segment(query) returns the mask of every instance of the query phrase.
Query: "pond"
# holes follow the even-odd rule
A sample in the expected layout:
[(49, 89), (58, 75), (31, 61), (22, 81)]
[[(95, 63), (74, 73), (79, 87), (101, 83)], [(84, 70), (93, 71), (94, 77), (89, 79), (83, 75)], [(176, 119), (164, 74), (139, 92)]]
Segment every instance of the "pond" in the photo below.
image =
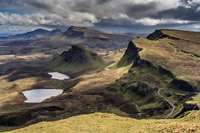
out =
[(47, 99), (49, 99), (49, 98), (57, 96), (63, 93), (63, 90), (61, 89), (35, 89), (33, 90), (29, 90), (21, 92), (23, 93), (23, 94), (26, 98), (27, 99), (23, 102), (28, 103), (40, 103)]
[(67, 75), (57, 72), (50, 72), (47, 74), (51, 75), (51, 78), (53, 79), (62, 80), (66, 80), (71, 78)]

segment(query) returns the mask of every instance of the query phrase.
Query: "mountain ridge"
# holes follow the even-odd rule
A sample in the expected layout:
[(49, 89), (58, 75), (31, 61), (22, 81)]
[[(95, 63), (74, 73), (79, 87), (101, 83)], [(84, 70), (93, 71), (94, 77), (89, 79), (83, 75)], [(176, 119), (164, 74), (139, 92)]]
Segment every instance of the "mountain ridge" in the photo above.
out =
[(12, 35), (7, 37), (3, 37), (2, 39), (15, 40), (27, 40), (38, 39), (51, 36), (60, 35), (62, 34), (62, 31), (58, 29), (51, 30), (47, 30), (42, 28), (37, 28), (39, 29), (35, 29), (35, 30), (20, 34)]
[(64, 32), (65, 37), (66, 36), (71, 37), (73, 38), (76, 37), (85, 38), (83, 37), (94, 38), (98, 38), (103, 40), (105, 39), (109, 39), (111, 35), (112, 34), (105, 33), (95, 30), (91, 28), (83, 27), (71, 26), (71, 28), (70, 26), (66, 32)]
[(199, 32), (186, 31), (182, 30), (166, 29), (158, 29), (160, 30), (155, 30), (154, 32), (147, 36), (147, 39), (152, 40), (157, 40), (166, 38), (170, 39), (181, 40), (189, 41), (197, 43), (199, 43), (200, 39), (200, 35)]
[[(104, 66), (99, 56), (87, 48), (78, 45), (74, 45), (68, 50), (57, 56), (46, 65), (50, 67), (48, 70), (61, 72), (69, 75), (71, 78), (68, 82), (76, 80), (77, 82), (65, 90), (63, 94), (57, 97), (51, 98), (41, 103), (30, 108), (30, 107), (23, 104), (21, 108), (11, 111), (10, 113), (0, 114), (0, 129), (3, 129), (5, 126), (11, 129), (20, 126), (25, 126), (37, 122), (45, 120), (56, 120), (70, 117), (82, 114), (87, 114), (95, 112), (103, 112), (114, 113), (118, 115), (123, 116), (141, 119), (148, 118), (146, 119), (176, 118), (180, 116), (184, 116), (187, 111), (199, 110), (198, 103), (186, 103), (199, 92), (198, 87), (199, 79), (199, 58), (191, 54), (198, 53), (199, 46), (198, 43), (189, 42), (182, 39), (185, 35), (189, 40), (193, 39), (186, 33), (182, 34), (182, 31), (175, 31), (167, 30), (152, 37), (153, 40), (142, 38), (138, 38), (133, 41), (130, 41), (125, 51), (124, 50), (121, 57), (121, 51), (111, 53), (112, 59), (120, 52), (120, 56), (113, 60), (112, 64), (108, 64)], [(190, 54), (183, 52), (183, 50), (190, 50)], [(63, 86), (67, 85), (68, 81), (65, 82)], [(198, 41), (198, 37), (196, 37), (194, 41)], [(191, 78), (193, 80), (187, 80), (187, 78)], [(192, 84), (194, 80), (196, 84)], [(189, 48), (191, 45), (193, 49)]]

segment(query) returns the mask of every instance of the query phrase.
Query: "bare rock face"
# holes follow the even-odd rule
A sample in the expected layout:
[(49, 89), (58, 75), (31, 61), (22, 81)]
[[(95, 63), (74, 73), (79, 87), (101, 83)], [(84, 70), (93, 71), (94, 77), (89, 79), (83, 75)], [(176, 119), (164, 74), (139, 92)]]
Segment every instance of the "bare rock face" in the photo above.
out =
[(148, 36), (147, 35), (147, 39), (152, 40), (158, 40), (164, 38), (176, 39), (176, 40), (179, 38), (174, 37), (164, 33), (162, 30), (157, 30), (151, 34)]
[(139, 51), (140, 53), (141, 49), (136, 47), (136, 46), (132, 40), (128, 45), (128, 47), (124, 55), (121, 59), (117, 65), (118, 67), (125, 66), (130, 64), (134, 64), (137, 65), (139, 60), (140, 60)]
[(182, 80), (174, 79), (171, 83), (171, 85), (175, 86), (177, 88), (181, 89), (183, 91), (192, 92), (196, 92), (197, 90), (197, 88), (196, 88), (188, 83), (188, 82)]

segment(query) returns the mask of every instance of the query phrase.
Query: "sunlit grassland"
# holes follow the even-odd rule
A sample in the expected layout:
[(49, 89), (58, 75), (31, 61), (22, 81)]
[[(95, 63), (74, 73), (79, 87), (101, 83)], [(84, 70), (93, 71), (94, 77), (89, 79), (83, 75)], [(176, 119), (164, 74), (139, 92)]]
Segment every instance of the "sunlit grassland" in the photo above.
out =
[[(139, 120), (123, 117), (118, 116), (113, 114), (101, 113), (96, 113), (87, 115), (83, 115), (72, 117), (70, 118), (57, 121), (47, 122), (43, 122), (39, 123), (23, 128), (8, 132), (6, 133), (37, 133), (42, 131), (42, 133), (75, 133), (79, 132), (84, 133), (185, 133), (196, 132), (196, 133), (200, 132), (199, 118), (194, 117), (200, 115), (200, 112), (194, 112), (184, 118), (179, 119), (175, 119), (163, 120), (165, 119), (157, 120), (150, 119), (146, 120)], [(196, 119), (192, 119), (190, 118), (195, 118)]]

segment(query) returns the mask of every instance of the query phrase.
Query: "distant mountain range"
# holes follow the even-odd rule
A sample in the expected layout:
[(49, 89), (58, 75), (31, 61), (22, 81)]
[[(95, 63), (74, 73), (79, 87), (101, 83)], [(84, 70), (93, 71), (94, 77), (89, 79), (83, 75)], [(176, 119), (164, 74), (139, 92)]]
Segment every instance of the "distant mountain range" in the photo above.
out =
[(70, 43), (75, 44), (87, 44), (88, 47), (93, 48), (108, 49), (112, 49), (121, 48), (125, 46), (126, 46), (129, 41), (130, 40), (136, 36), (131, 36), (124, 34), (113, 34), (107, 33), (100, 31), (97, 30), (92, 28), (84, 27), (80, 27), (72, 26), (70, 27), (69, 27), (67, 31), (63, 33), (63, 35), (66, 39), (70, 40)]
[(63, 33), (61, 30), (57, 29), (51, 31), (43, 29), (39, 28), (41, 29), (36, 29), (36, 30), (21, 34), (18, 34), (6, 37), (1, 37), (0, 39), (13, 40), (26, 40), (35, 39), (47, 37), (51, 36), (60, 35)]
[(96, 39), (104, 40), (108, 40), (114, 37), (118, 38), (121, 37), (125, 37), (130, 36), (132, 35), (125, 34), (121, 35), (115, 34), (103, 33), (105, 32), (98, 31), (94, 29), (86, 27), (82, 27), (72, 26), (68, 28), (67, 31), (64, 32), (58, 29), (56, 29), (51, 31), (44, 29), (40, 29), (42, 28), (36, 29), (36, 30), (25, 33), (13, 35), (6, 37), (0, 37), (1, 40), (27, 40), (38, 39), (47, 37), (58, 36), (63, 36), (69, 38), (77, 38), (81, 39), (85, 38)]

